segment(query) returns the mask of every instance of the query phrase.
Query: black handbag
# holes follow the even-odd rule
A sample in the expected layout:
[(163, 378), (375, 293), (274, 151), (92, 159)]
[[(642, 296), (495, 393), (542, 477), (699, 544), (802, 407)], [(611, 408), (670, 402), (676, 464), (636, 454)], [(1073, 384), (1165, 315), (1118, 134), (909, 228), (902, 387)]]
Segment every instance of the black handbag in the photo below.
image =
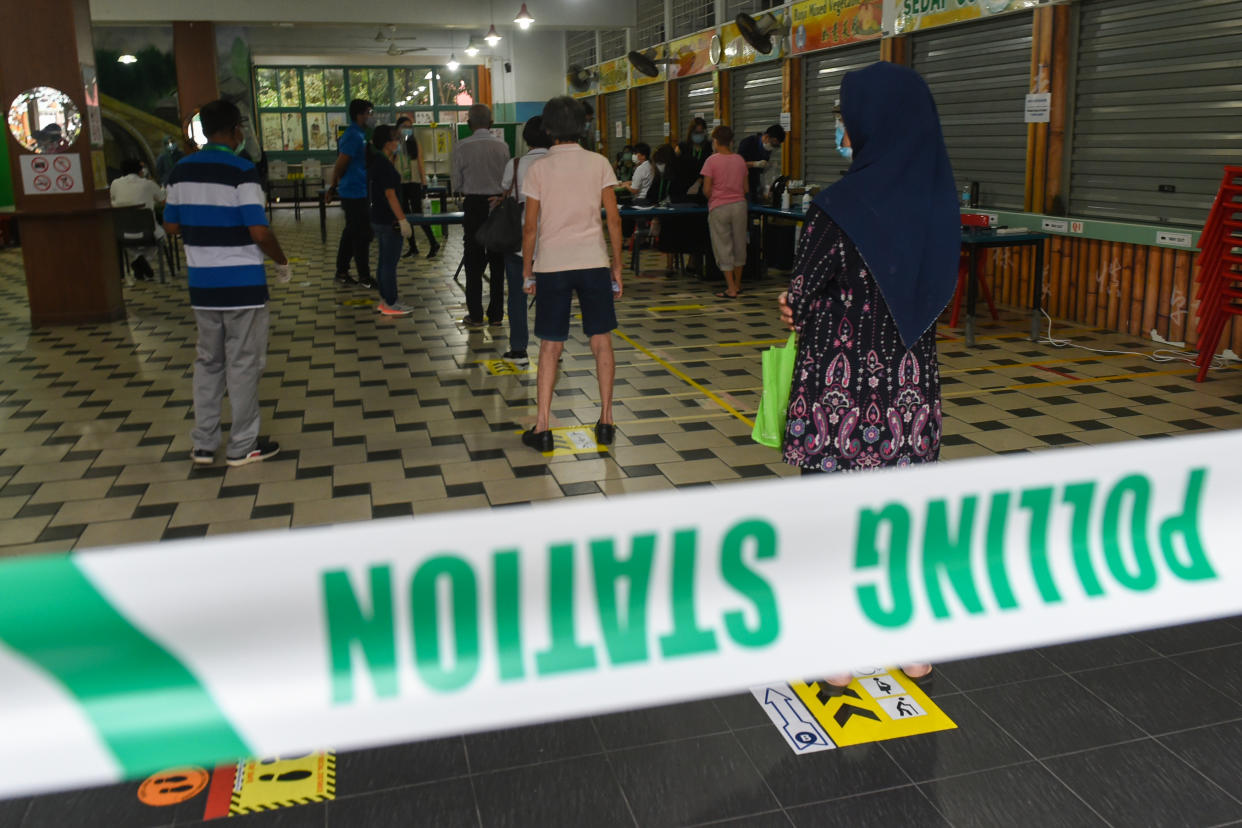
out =
[(521, 252), (523, 230), (522, 223), (523, 211), (514, 194), (517, 187), (518, 158), (513, 158), (513, 176), (510, 188), (504, 195), (501, 201), (491, 212), (476, 232), (475, 239), (480, 245), (490, 251), (509, 254)]

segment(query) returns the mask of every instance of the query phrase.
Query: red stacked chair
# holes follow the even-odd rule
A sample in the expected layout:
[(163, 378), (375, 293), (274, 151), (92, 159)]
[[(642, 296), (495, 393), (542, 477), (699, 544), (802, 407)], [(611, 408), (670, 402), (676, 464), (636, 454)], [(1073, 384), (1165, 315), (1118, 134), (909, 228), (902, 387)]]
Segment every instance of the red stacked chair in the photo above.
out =
[(1225, 167), (1225, 174), (1200, 239), (1198, 286), (1195, 297), (1199, 300), (1198, 340), (1199, 354), (1195, 362), (1199, 367), (1197, 381), (1202, 382), (1211, 366), (1224, 330), (1232, 316), (1242, 316), (1242, 167)]
[[(959, 269), (955, 293), (951, 305), (950, 327), (957, 327), (959, 319), (961, 303), (966, 294), (969, 275), (969, 257), (963, 250), (959, 260)], [(999, 317), (994, 304), (989, 286), (982, 272), (982, 257), (979, 256), (976, 265), (977, 269), (976, 274), (979, 289), (989, 308), (993, 321), (997, 321)], [(962, 214), (960, 224), (964, 227), (977, 227), (986, 228), (991, 225), (988, 216), (980, 214)]]

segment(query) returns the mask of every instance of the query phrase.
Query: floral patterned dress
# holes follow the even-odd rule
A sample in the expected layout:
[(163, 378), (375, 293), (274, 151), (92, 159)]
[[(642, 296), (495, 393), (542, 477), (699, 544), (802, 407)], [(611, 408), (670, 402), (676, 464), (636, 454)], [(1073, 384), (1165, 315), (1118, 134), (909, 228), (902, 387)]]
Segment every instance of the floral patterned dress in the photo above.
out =
[(792, 383), (783, 452), (785, 463), (806, 469), (827, 472), (862, 470), (935, 461), (939, 454), (942, 421), (939, 372), (934, 324), (908, 351), (902, 343), (895, 320), (858, 249), (839, 226), (817, 207), (811, 208), (798, 249), (788, 296), (798, 334), (797, 357)]

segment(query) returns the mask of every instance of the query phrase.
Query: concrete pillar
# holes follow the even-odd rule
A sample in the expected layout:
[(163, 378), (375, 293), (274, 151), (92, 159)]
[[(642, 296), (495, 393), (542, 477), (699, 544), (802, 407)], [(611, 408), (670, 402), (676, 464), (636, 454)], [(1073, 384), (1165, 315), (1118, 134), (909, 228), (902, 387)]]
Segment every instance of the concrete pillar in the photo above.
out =
[(567, 69), (565, 57), (565, 35), (562, 31), (540, 30), (536, 27), (526, 32), (516, 31), (511, 33), (512, 94), (516, 121), (523, 122), (533, 116), (541, 113), (548, 99), (565, 93), (565, 80)]
[[(88, 108), (86, 81), (94, 79), (94, 52), (91, 38), (89, 0), (44, 0), (35, 13), (29, 5), (15, 2), (0, 2), (0, 28), (6, 40), (0, 51), (0, 104), (6, 113), (17, 94), (36, 86), (54, 87), (67, 95), (81, 116), (81, 130), (60, 153), (37, 155), (17, 142), (7, 127), (4, 131), (15, 193), (32, 325), (74, 324), (109, 321), (124, 317), (118, 254), (107, 190), (97, 186), (95, 165), (102, 164), (102, 131), (98, 121), (96, 89), (90, 89), (94, 109)], [(30, 167), (31, 191), (23, 183), (22, 170)], [(48, 167), (47, 175), (34, 176), (35, 165)], [(92, 159), (93, 148), (101, 151)]]
[(217, 55), (214, 24), (210, 22), (190, 21), (173, 22), (173, 43), (177, 80), (179, 112), (183, 129), (200, 107), (220, 97), (217, 80)]

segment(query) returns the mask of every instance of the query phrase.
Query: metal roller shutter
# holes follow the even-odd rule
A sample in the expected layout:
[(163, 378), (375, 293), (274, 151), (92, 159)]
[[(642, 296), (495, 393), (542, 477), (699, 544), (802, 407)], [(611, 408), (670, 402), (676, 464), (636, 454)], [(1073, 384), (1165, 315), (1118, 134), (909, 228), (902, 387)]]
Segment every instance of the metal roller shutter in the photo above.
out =
[[(607, 156), (610, 162), (615, 161), (616, 153), (620, 152), (623, 147), (631, 142), (625, 136), (625, 128), (628, 123), (627, 100), (627, 92), (623, 91), (605, 95), (606, 116), (607, 118), (606, 131), (603, 137)], [(618, 121), (621, 125), (622, 137), (617, 138), (617, 127)]]
[(1024, 120), (1024, 100), (1030, 86), (1030, 58), (1033, 16), (1030, 12), (1005, 15), (988, 21), (949, 26), (913, 35), (913, 66), (928, 82), (937, 105), (958, 189), (970, 182), (978, 182), (980, 207), (1020, 210), (1024, 208), (1027, 130)]
[(710, 126), (714, 116), (715, 100), (711, 74), (704, 74), (677, 81), (678, 99), (678, 122), (675, 127), (677, 140), (685, 140), (691, 119), (697, 115), (704, 118)]
[(804, 179), (809, 184), (824, 186), (835, 183), (850, 164), (840, 155), (836, 147), (835, 132), (836, 121), (833, 110), (838, 100), (841, 80), (845, 73), (863, 68), (879, 60), (879, 49), (876, 42), (829, 50), (808, 56), (804, 65)]
[(1070, 212), (1074, 215), (1201, 227), (1219, 184), (1224, 164), (1238, 162), (1242, 142), (1242, 21), (1236, 3), (1225, 0), (1184, 0), (1174, 4), (1152, 0), (1086, 0), (1081, 4), (1071, 163)]
[(782, 79), (782, 61), (771, 61), (729, 71), (731, 87), (731, 125), (737, 141), (756, 132), (761, 132), (771, 125), (779, 123), (781, 110)]
[(663, 83), (656, 83), (641, 87), (637, 90), (638, 126), (638, 134), (635, 138), (635, 142), (646, 142), (654, 149), (667, 140), (664, 134), (665, 99)]

